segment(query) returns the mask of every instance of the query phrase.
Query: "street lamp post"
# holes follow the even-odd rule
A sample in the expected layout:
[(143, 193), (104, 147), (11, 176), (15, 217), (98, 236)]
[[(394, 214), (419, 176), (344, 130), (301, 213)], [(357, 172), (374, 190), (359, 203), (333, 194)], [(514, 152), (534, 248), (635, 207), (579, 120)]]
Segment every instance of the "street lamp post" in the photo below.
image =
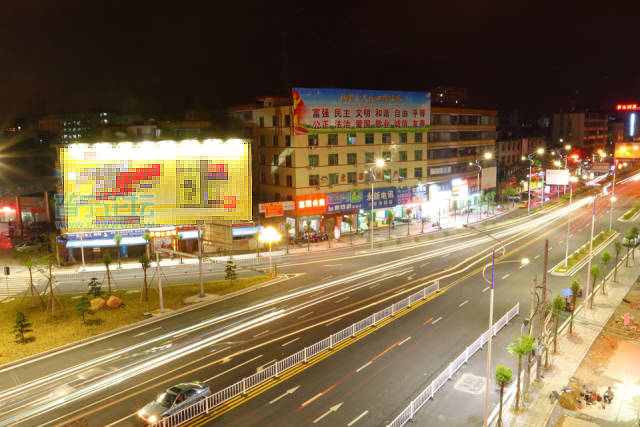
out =
[[(585, 298), (589, 297), (589, 293), (591, 285), (591, 280), (590, 282), (591, 274), (591, 268), (593, 252), (592, 253), (593, 247), (593, 239), (595, 218), (596, 208), (596, 201), (598, 197), (594, 196), (593, 201), (593, 207), (591, 225), (591, 230), (589, 250), (589, 254), (587, 272), (587, 278), (586, 291)], [(585, 299), (584, 310), (584, 316), (586, 319), (586, 313), (588, 304)]]
[[(474, 166), (478, 168), (477, 180), (478, 188), (478, 202), (479, 200), (482, 189), (481, 184), (481, 173), (482, 169), (481, 160), (479, 159), (474, 162), (475, 163), (469, 162), (469, 166)], [(492, 158), (492, 154), (490, 152), (486, 152), (484, 155), (484, 159), (488, 160)], [(479, 206), (478, 209), (478, 222), (482, 221), (481, 220), (481, 206)]]
[[(537, 154), (541, 154), (545, 153), (543, 148), (538, 148), (540, 149), (537, 149), (536, 153), (531, 153), (527, 155), (527, 157), (529, 161), (529, 166), (528, 189), (528, 198), (527, 213), (530, 214), (531, 198), (531, 177), (533, 162), (533, 157), (537, 152)], [(544, 201), (544, 186), (543, 188), (543, 203)], [(523, 160), (525, 159), (523, 156)]]
[[(375, 171), (373, 165), (369, 170), (370, 179), (371, 183), (371, 192), (370, 196), (371, 198), (371, 202), (370, 210), (371, 208), (370, 231), (370, 248), (372, 252), (374, 248), (374, 237), (373, 233), (374, 223), (374, 193)], [(379, 168), (384, 166), (384, 159), (378, 159), (375, 166)]]
[(265, 228), (259, 233), (258, 238), (261, 242), (267, 243), (269, 248), (269, 273), (270, 277), (273, 277), (272, 256), (272, 244), (281, 240), (282, 236), (275, 228), (270, 226)]
[(573, 183), (578, 181), (576, 177), (571, 177), (570, 180), (570, 195), (568, 213), (567, 229), (566, 238), (565, 262), (565, 267), (569, 266), (568, 265), (569, 238), (571, 218), (572, 197), (573, 187)]
[(614, 203), (616, 201), (615, 192), (616, 168), (617, 170), (615, 159), (614, 160), (613, 175), (612, 186), (611, 199), (610, 212), (609, 231), (613, 230), (612, 229), (612, 219)]

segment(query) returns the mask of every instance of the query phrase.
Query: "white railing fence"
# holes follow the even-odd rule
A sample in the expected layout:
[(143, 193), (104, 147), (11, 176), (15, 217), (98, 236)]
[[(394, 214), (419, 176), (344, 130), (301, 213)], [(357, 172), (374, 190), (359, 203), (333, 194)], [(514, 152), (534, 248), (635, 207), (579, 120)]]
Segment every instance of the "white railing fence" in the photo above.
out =
[(355, 336), (359, 332), (369, 327), (374, 326), (381, 321), (393, 315), (404, 308), (408, 307), (420, 300), (424, 299), (439, 290), (439, 281), (425, 287), (411, 295), (327, 337), (279, 361), (275, 362), (266, 368), (227, 387), (190, 406), (159, 420), (154, 426), (169, 427), (179, 425), (202, 414), (207, 413), (218, 406), (238, 396), (245, 395), (250, 389), (259, 385), (272, 378), (277, 378), (284, 372), (302, 363), (306, 363), (309, 359), (326, 350), (330, 350), (336, 345)]
[[(387, 427), (398, 427), (402, 426), (412, 419), (415, 413), (451, 378), (469, 359), (474, 354), (488, 341), (489, 335), (488, 329), (470, 345), (445, 368), (416, 398), (412, 400), (409, 404)], [(518, 303), (501, 318), (493, 324), (493, 337), (512, 319), (519, 313), (519, 303)]]

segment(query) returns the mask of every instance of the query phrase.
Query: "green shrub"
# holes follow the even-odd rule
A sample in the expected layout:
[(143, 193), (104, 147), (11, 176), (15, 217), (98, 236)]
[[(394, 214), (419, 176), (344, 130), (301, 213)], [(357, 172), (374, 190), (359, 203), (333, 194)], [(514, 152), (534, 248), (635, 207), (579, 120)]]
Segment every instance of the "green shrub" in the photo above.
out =
[(420, 238), (418, 237), (414, 237), (414, 241), (416, 242), (420, 242)]
[(445, 235), (443, 236), (448, 236), (451, 234), (449, 232), (445, 230), (443, 234)]
[(429, 234), (428, 237), (429, 239), (433, 239), (434, 238), (433, 234)]
[(396, 244), (399, 244), (397, 245), (401, 244), (401, 240), (399, 239), (398, 239), (396, 240)]

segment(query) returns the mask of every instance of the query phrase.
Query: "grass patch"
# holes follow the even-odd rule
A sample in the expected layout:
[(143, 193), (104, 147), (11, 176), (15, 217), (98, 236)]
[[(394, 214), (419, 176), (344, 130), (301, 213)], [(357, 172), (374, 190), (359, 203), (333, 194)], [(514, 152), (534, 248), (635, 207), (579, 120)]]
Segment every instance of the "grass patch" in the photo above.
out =
[[(113, 293), (124, 301), (124, 307), (116, 309), (104, 308), (88, 319), (102, 321), (89, 325), (83, 325), (81, 319), (75, 312), (75, 306), (78, 301), (77, 297), (85, 294), (69, 294), (57, 295), (60, 305), (56, 302), (56, 317), (52, 318), (38, 307), (32, 310), (30, 297), (20, 297), (0, 305), (0, 365), (66, 344), (102, 333), (146, 319), (143, 313), (159, 309), (159, 295), (156, 286), (150, 288), (149, 302), (140, 302), (140, 292), (128, 293), (122, 289)], [(204, 286), (206, 293), (222, 295), (261, 283), (269, 279), (266, 275), (235, 279), (231, 286), (228, 280), (205, 281)], [(186, 297), (199, 294), (199, 283), (163, 287), (164, 308), (173, 310), (186, 306), (182, 301)], [(16, 312), (22, 310), (33, 325), (33, 332), (27, 335), (34, 337), (34, 341), (27, 344), (18, 344), (14, 342), (13, 328)]]
[(428, 237), (430, 239), (434, 239), (434, 238), (433, 234), (429, 234)]
[(443, 236), (448, 236), (451, 234), (449, 232), (445, 230), (443, 234), (445, 235)]
[(420, 238), (418, 237), (414, 237), (414, 241), (416, 242), (420, 242)]
[[(560, 273), (568, 271), (570, 269), (586, 257), (588, 256), (589, 252), (589, 242), (587, 242), (571, 254), (568, 259), (567, 266), (566, 268), (563, 263), (554, 270), (555, 271)], [(599, 233), (594, 237), (593, 242), (593, 246), (594, 248), (603, 242), (613, 234), (616, 232), (612, 230), (611, 231), (607, 230)]]
[(640, 204), (636, 204), (635, 206), (624, 214), (623, 219), (628, 220), (636, 214), (640, 209)]
[(397, 239), (396, 242), (397, 245), (400, 245), (401, 244), (401, 240), (399, 239)]

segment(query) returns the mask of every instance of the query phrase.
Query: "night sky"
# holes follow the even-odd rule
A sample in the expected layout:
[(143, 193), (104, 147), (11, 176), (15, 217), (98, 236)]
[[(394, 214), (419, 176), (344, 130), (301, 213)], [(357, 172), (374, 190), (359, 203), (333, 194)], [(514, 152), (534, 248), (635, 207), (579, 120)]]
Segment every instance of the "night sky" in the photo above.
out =
[(618, 102), (640, 102), (636, 10), (617, 2), (601, 3), (595, 8), (588, 2), (569, 2), (397, 1), (238, 1), (180, 2), (24, 0), (4, 0), (0, 10), (0, 118), (70, 110), (111, 109), (128, 112), (148, 111), (180, 111), (186, 107), (215, 108), (252, 101), (256, 96), (274, 93), (287, 86), (428, 90), (437, 85), (453, 85), (469, 88), (470, 105), (538, 113), (568, 107), (572, 100), (595, 108)]

